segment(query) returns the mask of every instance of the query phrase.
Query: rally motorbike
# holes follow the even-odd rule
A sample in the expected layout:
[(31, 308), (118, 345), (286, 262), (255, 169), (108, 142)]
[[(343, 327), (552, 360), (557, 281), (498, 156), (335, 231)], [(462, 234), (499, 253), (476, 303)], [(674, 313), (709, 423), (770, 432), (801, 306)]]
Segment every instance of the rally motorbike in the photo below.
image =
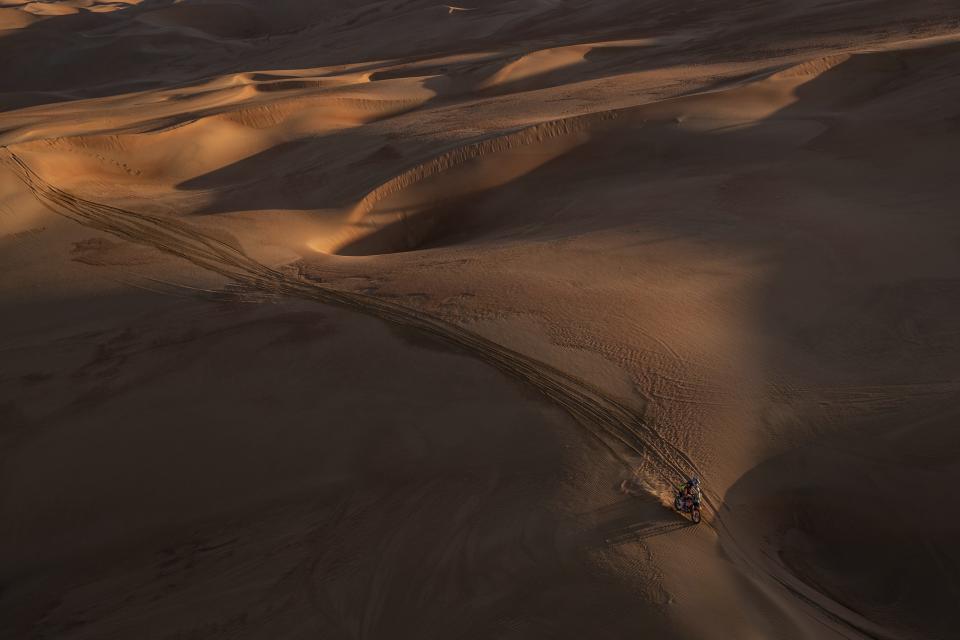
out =
[(700, 501), (691, 496), (685, 496), (681, 493), (678, 493), (675, 498), (675, 510), (684, 513), (690, 513), (691, 521), (695, 524), (700, 524), (701, 518)]

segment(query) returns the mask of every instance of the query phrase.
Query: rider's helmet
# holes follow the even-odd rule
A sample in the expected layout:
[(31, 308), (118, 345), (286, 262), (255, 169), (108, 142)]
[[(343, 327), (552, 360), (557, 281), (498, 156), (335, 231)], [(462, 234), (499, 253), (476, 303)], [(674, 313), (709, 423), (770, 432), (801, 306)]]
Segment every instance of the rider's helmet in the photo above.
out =
[(694, 487), (698, 487), (699, 485), (699, 479), (696, 477), (691, 477), (689, 481), (689, 484)]

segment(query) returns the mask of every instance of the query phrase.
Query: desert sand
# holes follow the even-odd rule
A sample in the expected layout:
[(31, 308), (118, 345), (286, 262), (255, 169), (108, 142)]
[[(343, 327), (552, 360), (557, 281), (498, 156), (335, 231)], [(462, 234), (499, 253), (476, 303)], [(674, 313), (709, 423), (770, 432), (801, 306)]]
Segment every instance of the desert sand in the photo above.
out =
[[(485, 0), (451, 5), (415, 0), (85, 0), (0, 2), (0, 637), (73, 639), (406, 638), (947, 639), (960, 627), (960, 519), (952, 489), (960, 479), (960, 8), (953, 2), (778, 0)], [(698, 526), (672, 509), (672, 488), (693, 474), (705, 484), (704, 520)]]

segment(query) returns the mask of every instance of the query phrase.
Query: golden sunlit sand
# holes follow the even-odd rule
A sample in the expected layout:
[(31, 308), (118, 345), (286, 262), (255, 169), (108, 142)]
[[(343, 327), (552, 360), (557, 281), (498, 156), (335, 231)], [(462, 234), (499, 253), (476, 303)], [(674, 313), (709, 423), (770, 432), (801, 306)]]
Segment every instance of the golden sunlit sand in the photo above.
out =
[[(956, 399), (960, 388), (960, 180), (960, 9), (947, 2), (543, 1), (484, 0), (473, 3), (277, 0), (0, 2), (0, 638), (874, 638), (953, 638), (960, 572), (951, 489), (960, 476)], [(704, 520), (698, 525), (673, 510), (673, 488), (692, 475), (705, 484)]]

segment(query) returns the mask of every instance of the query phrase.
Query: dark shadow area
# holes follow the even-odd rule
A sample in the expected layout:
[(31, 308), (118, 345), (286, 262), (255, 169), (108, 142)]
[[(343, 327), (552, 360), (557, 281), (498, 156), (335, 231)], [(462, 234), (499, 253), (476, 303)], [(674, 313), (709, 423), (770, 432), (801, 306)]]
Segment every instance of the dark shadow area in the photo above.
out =
[(884, 416), (851, 423), (847, 432), (800, 447), (750, 470), (726, 493), (725, 504), (742, 513), (743, 532), (772, 559), (814, 589), (863, 616), (897, 633), (920, 637), (948, 638), (956, 627), (942, 612), (950, 609), (960, 596), (960, 554), (954, 542), (960, 533), (960, 522), (939, 487), (954, 486), (960, 479), (960, 434), (955, 397), (911, 403)]
[(154, 0), (103, 14), (82, 10), (78, 13), (46, 17), (23, 28), (6, 33), (0, 40), (0, 109), (7, 110), (79, 98), (100, 97), (176, 85), (186, 80), (220, 69), (229, 59), (220, 44), (179, 31), (153, 27), (139, 20), (149, 13), (175, 6), (173, 0)]
[[(567, 468), (565, 443), (583, 443), (584, 433), (572, 420), (488, 366), (419, 337), (415, 346), (373, 319), (308, 303), (273, 305), (218, 304), (132, 295), (109, 299), (112, 312), (93, 332), (58, 340), (52, 349), (42, 333), (32, 335), (27, 347), (5, 352), (0, 390), (0, 415), (11, 418), (20, 437), (0, 441), (6, 476), (2, 525), (4, 587), (0, 596), (0, 628), (10, 637), (137, 637), (147, 630), (158, 637), (208, 637), (209, 633), (250, 638), (334, 638), (360, 626), (379, 638), (491, 638), (522, 625), (525, 636), (579, 639), (589, 636), (599, 620), (624, 637), (674, 638), (662, 613), (615, 578), (592, 569), (589, 545), (557, 547), (572, 525), (553, 504)], [(33, 377), (29, 393), (20, 393), (17, 379), (49, 368), (57, 374)], [(64, 313), (77, 302), (57, 302)]]

